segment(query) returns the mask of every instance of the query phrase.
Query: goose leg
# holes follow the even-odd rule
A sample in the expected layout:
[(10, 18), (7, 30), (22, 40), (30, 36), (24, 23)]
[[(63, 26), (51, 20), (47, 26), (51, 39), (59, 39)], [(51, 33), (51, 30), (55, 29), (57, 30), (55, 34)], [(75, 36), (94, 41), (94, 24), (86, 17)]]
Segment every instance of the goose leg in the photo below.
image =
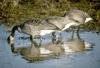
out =
[(52, 43), (55, 43), (56, 41), (56, 35), (54, 31), (52, 34)]
[(74, 39), (74, 31), (75, 33), (73, 26), (72, 29), (72, 34), (71, 39)]
[(72, 37), (70, 38), (74, 39), (74, 33), (76, 35), (78, 39), (81, 39), (79, 33), (79, 29), (80, 27), (78, 25), (77, 27), (73, 28), (75, 27), (72, 27)]
[(80, 27), (78, 25), (76, 32), (78, 39), (81, 39), (79, 33), (79, 31)]

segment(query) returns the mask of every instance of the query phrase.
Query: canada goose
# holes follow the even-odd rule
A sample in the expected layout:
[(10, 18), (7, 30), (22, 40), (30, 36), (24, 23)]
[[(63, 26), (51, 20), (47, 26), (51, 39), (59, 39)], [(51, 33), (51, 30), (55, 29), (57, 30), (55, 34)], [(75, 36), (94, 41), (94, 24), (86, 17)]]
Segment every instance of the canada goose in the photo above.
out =
[[(50, 23), (40, 23), (41, 21), (40, 20), (32, 19), (33, 20), (29, 20), (25, 22), (24, 23), (19, 25), (15, 25), (12, 29), (11, 33), (8, 38), (8, 41), (10, 41), (14, 39), (15, 32), (16, 30), (23, 33), (30, 35), (31, 42), (32, 41), (33, 41), (35, 36), (40, 36), (41, 37), (43, 35), (47, 34), (56, 30), (59, 30), (59, 28), (54, 25)], [(41, 31), (45, 30), (45, 34)], [(47, 30), (47, 31), (46, 32), (46, 30)]]
[[(69, 11), (68, 11), (63, 15), (65, 16), (54, 16), (48, 17), (41, 22), (41, 23), (45, 23), (45, 22), (53, 24), (58, 27), (61, 31), (63, 31), (67, 29), (72, 26), (78, 26), (82, 24), (84, 24), (90, 21), (91, 20), (93, 19), (85, 12), (77, 9), (73, 9)], [(73, 32), (72, 36), (74, 34), (74, 30)], [(78, 34), (77, 33), (77, 35), (78, 35)]]
[[(92, 20), (93, 20), (86, 12), (76, 9), (71, 9), (71, 10), (65, 13), (65, 15), (64, 15), (66, 20), (68, 20), (68, 16), (69, 17), (76, 22), (69, 22), (73, 24), (72, 26), (78, 27), (77, 28), (76, 32), (77, 34), (78, 35), (79, 35), (78, 31), (79, 33), (79, 26), (82, 24), (84, 24)], [(67, 28), (68, 28), (69, 24), (68, 26), (66, 23), (65, 28), (63, 28), (63, 30)], [(74, 34), (74, 29), (73, 31), (72, 38)]]
[(49, 17), (41, 21), (37, 20), (30, 20), (23, 23), (25, 24), (18, 25), (13, 27), (11, 34), (8, 38), (8, 39), (13, 40), (14, 38), (14, 34), (16, 30), (21, 31), (19, 32), (23, 32), (30, 35), (32, 38), (33, 39), (35, 35), (39, 35), (40, 33), (40, 37), (42, 35), (48, 34), (46, 33), (50, 33), (56, 30), (65, 30), (71, 26), (77, 26), (84, 23), (84, 22), (88, 22), (88, 21), (93, 19), (89, 17), (87, 20), (87, 17), (90, 16), (86, 13), (80, 10), (73, 9), (75, 10), (71, 10), (68, 12), (62, 17), (57, 16)]
[(93, 19), (85, 12), (77, 9), (73, 9), (69, 11), (68, 11), (63, 15), (65, 16), (54, 16), (48, 17), (41, 22), (44, 23), (46, 22), (49, 23), (56, 25), (59, 29), (64, 30), (65, 30), (71, 26), (77, 26), (81, 24), (87, 23), (89, 21)]

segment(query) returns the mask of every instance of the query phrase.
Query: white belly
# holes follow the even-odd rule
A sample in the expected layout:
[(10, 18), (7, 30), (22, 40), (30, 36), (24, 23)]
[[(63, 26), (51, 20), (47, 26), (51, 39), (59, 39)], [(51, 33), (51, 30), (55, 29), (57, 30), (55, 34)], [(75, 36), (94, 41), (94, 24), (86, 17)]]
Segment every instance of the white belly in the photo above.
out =
[(42, 36), (48, 34), (49, 34), (55, 31), (56, 30), (41, 30), (40, 35)]
[(74, 26), (79, 25), (76, 23), (72, 22), (70, 23), (65, 25), (65, 27), (61, 30), (66, 30), (67, 29), (73, 25)]
[(10, 36), (10, 40), (13, 41), (14, 39), (14, 37)]

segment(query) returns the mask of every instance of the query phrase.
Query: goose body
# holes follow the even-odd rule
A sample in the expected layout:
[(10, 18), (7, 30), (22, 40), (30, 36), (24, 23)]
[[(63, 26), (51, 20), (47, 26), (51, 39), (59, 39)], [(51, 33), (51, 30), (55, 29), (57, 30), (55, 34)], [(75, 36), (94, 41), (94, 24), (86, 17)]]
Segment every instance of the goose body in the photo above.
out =
[(52, 16), (47, 18), (42, 21), (42, 23), (46, 23), (44, 22), (50, 23), (58, 27), (59, 29), (64, 30), (65, 30), (72, 26), (78, 26), (78, 25), (86, 23), (90, 21), (91, 20), (93, 19), (85, 12), (77, 9), (73, 9), (69, 11), (64, 14), (64, 16)]
[(30, 35), (31, 38), (32, 36), (32, 41), (36, 35), (39, 35), (40, 36), (48, 34), (53, 32), (54, 31), (58, 30), (59, 28), (54, 25), (53, 25), (50, 23), (40, 23), (40, 21), (39, 20), (31, 19), (33, 20), (29, 20), (23, 23), (24, 24), (17, 25), (13, 27), (10, 35), (8, 38), (9, 41), (10, 39), (10, 41), (14, 39), (15, 32), (16, 30), (23, 33)]
[[(63, 28), (67, 28), (66, 29), (73, 25), (76, 25), (77, 22), (76, 22), (69, 17), (64, 18), (66, 17), (64, 17), (56, 16), (53, 16), (49, 17), (43, 20), (42, 23), (50, 23), (56, 26), (61, 30), (66, 30)], [(67, 25), (67, 26), (66, 27), (66, 25)]]
[[(31, 21), (29, 19), (28, 23), (27, 21), (21, 25), (24, 25), (21, 27), (20, 28), (22, 32), (33, 35), (39, 35), (37, 34), (41, 35), (43, 34), (41, 34), (42, 30), (48, 30), (47, 33), (50, 33), (51, 30), (55, 30), (59, 29), (55, 26), (49, 23), (39, 23), (41, 22), (37, 20), (36, 22), (34, 19)], [(45, 34), (44, 33), (44, 35), (45, 35)]]

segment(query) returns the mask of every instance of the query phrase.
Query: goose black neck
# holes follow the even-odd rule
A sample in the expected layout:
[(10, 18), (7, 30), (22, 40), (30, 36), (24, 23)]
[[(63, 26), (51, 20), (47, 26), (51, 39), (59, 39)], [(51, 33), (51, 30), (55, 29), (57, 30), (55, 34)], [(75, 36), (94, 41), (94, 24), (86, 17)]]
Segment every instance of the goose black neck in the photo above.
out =
[(17, 30), (18, 30), (18, 26), (15, 26), (12, 28), (11, 35), (12, 36), (14, 37), (16, 29)]

